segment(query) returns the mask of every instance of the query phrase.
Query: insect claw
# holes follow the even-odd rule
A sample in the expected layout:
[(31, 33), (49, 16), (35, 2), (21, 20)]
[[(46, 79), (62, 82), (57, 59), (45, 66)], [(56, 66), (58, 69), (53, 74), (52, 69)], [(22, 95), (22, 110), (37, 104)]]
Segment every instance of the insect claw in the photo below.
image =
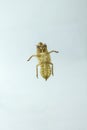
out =
[(38, 75), (35, 76), (38, 78)]

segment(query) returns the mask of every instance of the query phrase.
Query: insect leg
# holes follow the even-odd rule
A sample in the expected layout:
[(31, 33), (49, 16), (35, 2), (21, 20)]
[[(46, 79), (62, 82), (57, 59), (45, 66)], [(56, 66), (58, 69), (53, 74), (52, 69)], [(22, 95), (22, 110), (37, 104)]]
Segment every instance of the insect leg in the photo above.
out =
[(58, 53), (60, 52), (58, 51), (53, 50), (47, 53), (49, 53), (49, 54), (53, 52)]
[(33, 57), (37, 57), (37, 55), (31, 55), (33, 56), (29, 57), (27, 61), (28, 61)]
[(53, 63), (49, 63), (52, 65), (52, 75), (54, 75), (53, 70)]
[(53, 63), (49, 62), (47, 63), (50, 64), (52, 67), (52, 75), (54, 75), (53, 70)]
[(37, 64), (36, 67), (36, 76), (38, 79), (38, 66), (42, 65), (41, 64)]

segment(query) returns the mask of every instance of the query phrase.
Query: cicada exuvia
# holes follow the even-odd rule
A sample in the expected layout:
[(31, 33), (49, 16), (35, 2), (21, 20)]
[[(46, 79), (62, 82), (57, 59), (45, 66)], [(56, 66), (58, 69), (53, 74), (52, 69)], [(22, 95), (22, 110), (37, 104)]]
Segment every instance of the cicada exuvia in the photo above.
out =
[(31, 56), (32, 57), (29, 57), (27, 61), (28, 61), (33, 57), (37, 57), (38, 61), (38, 64), (36, 66), (36, 76), (38, 79), (38, 68), (40, 65), (40, 73), (42, 77), (46, 80), (50, 77), (51, 73), (53, 76), (53, 63), (51, 61), (50, 53), (54, 52), (57, 53), (58, 53), (58, 51), (52, 50), (53, 51), (48, 51), (47, 46), (47, 45), (41, 42), (39, 42), (36, 46), (36, 50), (37, 50), (36, 54)]

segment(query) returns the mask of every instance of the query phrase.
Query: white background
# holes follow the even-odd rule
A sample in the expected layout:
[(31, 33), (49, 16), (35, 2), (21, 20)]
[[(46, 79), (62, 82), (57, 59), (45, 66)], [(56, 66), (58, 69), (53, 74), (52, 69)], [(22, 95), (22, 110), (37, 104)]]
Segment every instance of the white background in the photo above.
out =
[[(0, 0), (0, 130), (87, 130), (87, 1), (85, 0)], [(39, 79), (36, 78), (36, 74), (35, 69), (37, 62), (36, 58), (34, 58), (29, 62), (27, 62), (27, 58), (32, 55), (36, 53), (36, 44), (41, 41), (47, 43), (49, 50), (57, 50), (61, 53), (57, 54), (55, 53), (51, 54), (54, 67), (54, 77), (51, 76), (46, 82), (39, 74)]]

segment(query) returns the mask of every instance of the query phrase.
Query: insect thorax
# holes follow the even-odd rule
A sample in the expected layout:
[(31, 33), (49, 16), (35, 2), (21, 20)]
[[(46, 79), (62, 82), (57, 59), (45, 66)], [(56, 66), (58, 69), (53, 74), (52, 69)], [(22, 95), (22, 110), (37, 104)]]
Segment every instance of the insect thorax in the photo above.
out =
[(39, 64), (40, 63), (47, 63), (51, 62), (51, 59), (49, 54), (47, 53), (40, 53), (38, 57)]

